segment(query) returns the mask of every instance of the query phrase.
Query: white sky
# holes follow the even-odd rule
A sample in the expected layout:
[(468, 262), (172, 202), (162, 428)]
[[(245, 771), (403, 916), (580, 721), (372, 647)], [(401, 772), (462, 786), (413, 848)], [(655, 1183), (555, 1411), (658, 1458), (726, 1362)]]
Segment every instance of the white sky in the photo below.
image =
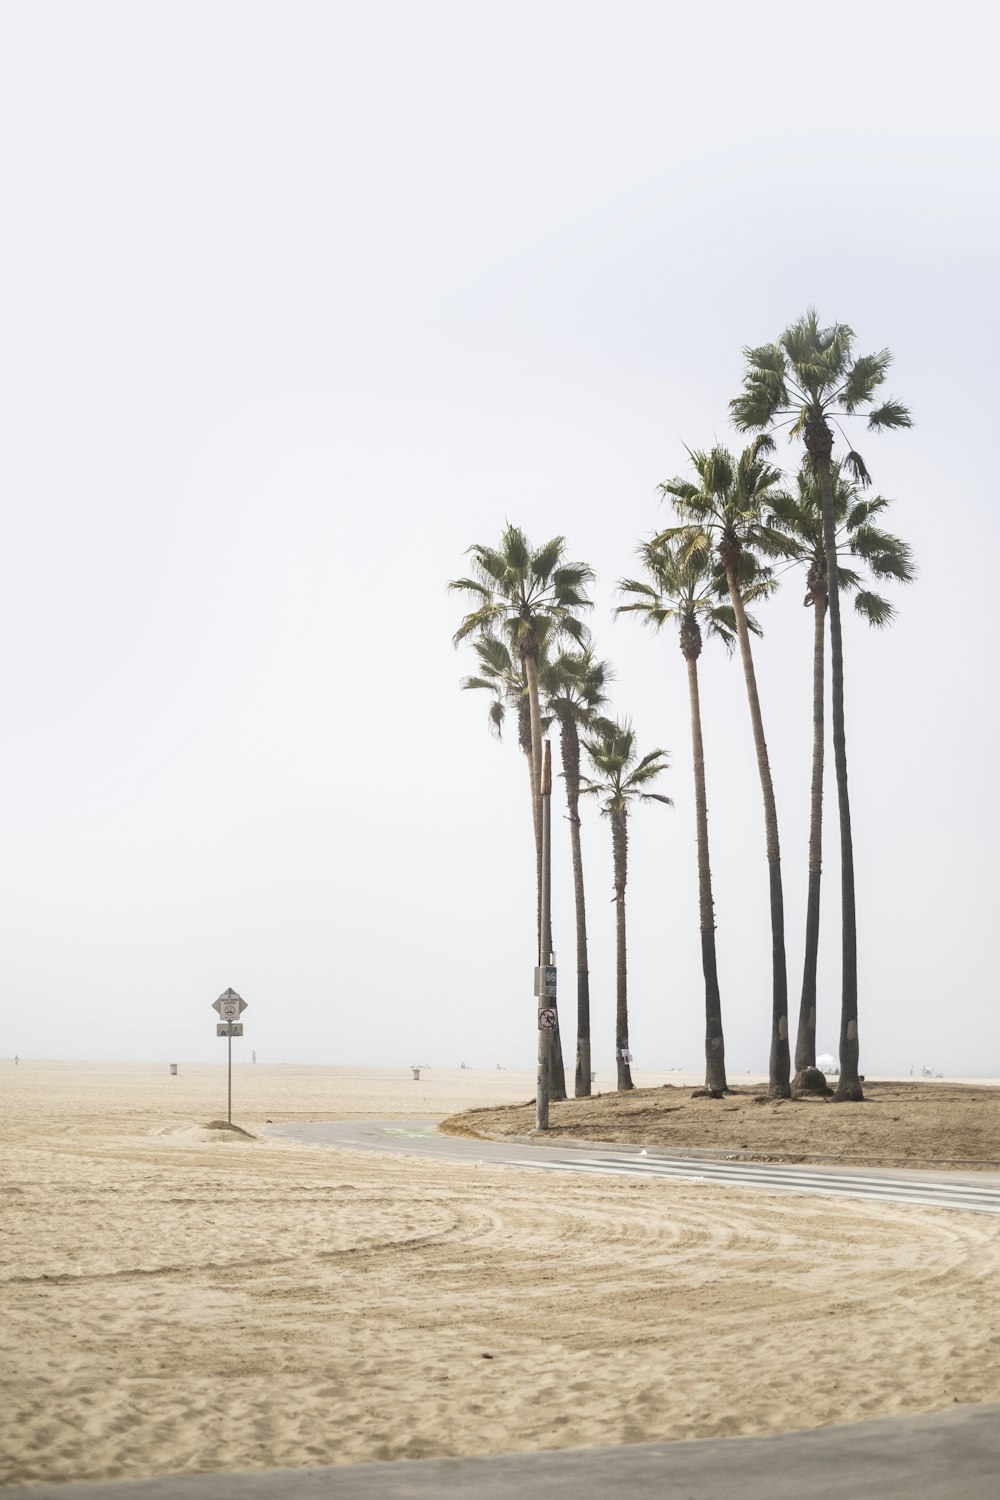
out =
[[(0, 1054), (221, 1059), (209, 1003), (229, 984), (249, 1001), (245, 1048), (265, 1060), (530, 1066), (534, 1053), (532, 860), (525, 774), (516, 745), (488, 739), (484, 703), (456, 690), (471, 661), (449, 645), (462, 606), (444, 591), (471, 541), (495, 541), (508, 517), (539, 542), (557, 533), (601, 574), (592, 626), (644, 747), (668, 747), (675, 811), (653, 808), (634, 819), (630, 884), (632, 1035), (637, 1069), (701, 1065), (703, 1026), (685, 676), (675, 641), (610, 617), (616, 579), (632, 571), (635, 543), (667, 520), (655, 484), (684, 469), (684, 444), (739, 443), (725, 416), (742, 374), (741, 345), (769, 340), (810, 304), (896, 355), (890, 391), (913, 405), (914, 431), (860, 444), (921, 569), (889, 634), (848, 631), (848, 729), (859, 882), (862, 1071), (1000, 1072), (993, 912), (997, 894), (996, 681), (991, 577), (968, 572), (999, 546), (995, 469), (998, 208), (995, 34), (984, 7), (845, 3), (838, 7), (552, 3), (9, 3), (0, 22), (2, 337), (3, 920)], [(766, 870), (756, 774), (738, 664), (705, 654), (703, 686), (724, 1014), (730, 1071), (766, 1068), (770, 998)], [(781, 816), (792, 1012), (797, 1010), (806, 873), (811, 623), (795, 579), (766, 614), (758, 667)], [(597, 1065), (612, 1064), (614, 985), (609, 831), (593, 815), (585, 825)], [(839, 980), (833, 799), (830, 795), (819, 1049), (836, 1051)], [(555, 875), (565, 1050), (573, 1058), (573, 931), (567, 848)]]

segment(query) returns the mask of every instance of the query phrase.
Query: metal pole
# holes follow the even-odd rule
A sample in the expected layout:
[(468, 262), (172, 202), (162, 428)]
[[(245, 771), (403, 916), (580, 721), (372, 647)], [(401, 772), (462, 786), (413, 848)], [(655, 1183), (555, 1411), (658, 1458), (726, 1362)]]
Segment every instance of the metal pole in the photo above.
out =
[[(551, 756), (549, 740), (544, 743), (542, 772), (540, 785), (542, 832), (541, 844), (542, 850), (541, 909), (541, 951), (539, 955), (540, 970), (551, 962)], [(538, 1039), (536, 1093), (536, 1129), (547, 1130), (549, 1126), (549, 1101), (553, 1033), (539, 1024)], [(544, 985), (540, 982), (537, 1003), (538, 1012), (548, 1007), (549, 1001), (544, 994)]]
[(227, 1106), (227, 1120), (230, 1125), (232, 1122), (232, 1038), (233, 1032), (231, 1021), (228, 1025), (228, 1083)]

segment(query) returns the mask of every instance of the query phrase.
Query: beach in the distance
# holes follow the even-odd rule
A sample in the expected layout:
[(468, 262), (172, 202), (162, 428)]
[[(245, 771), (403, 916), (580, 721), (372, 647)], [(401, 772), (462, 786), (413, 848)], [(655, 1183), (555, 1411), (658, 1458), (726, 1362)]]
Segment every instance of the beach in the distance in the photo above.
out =
[[(992, 1216), (725, 1190), (682, 1181), (560, 1178), (523, 1170), (235, 1138), (206, 1125), (225, 1116), (225, 1069), (182, 1062), (174, 1079), (163, 1064), (2, 1062), (4, 1309), (0, 1330), (0, 1476), (5, 1484), (500, 1452), (714, 1435), (762, 1433), (1000, 1399), (1000, 1354), (995, 1317), (1000, 1227)], [(357, 1069), (242, 1065), (234, 1071), (233, 1120), (254, 1135), (268, 1119), (427, 1118), (530, 1098), (534, 1075), (494, 1070)], [(678, 1075), (637, 1075), (638, 1084), (678, 1081)]]

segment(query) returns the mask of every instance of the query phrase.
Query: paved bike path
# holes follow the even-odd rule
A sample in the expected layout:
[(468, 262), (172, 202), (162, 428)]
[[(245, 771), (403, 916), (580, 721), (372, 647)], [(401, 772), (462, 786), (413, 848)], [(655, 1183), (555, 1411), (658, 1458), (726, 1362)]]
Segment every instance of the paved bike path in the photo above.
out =
[(1000, 1173), (926, 1171), (745, 1161), (702, 1152), (671, 1153), (637, 1147), (598, 1147), (551, 1138), (547, 1141), (471, 1139), (440, 1134), (432, 1120), (385, 1120), (357, 1122), (304, 1122), (267, 1126), (268, 1137), (354, 1150), (392, 1151), (428, 1157), (486, 1162), (570, 1174), (669, 1178), (756, 1190), (831, 1195), (1000, 1215)]

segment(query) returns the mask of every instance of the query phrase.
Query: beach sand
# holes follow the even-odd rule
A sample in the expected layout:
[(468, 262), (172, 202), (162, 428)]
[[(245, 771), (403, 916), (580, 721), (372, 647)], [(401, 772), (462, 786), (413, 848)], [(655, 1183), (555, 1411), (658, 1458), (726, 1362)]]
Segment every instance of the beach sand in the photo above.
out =
[[(1000, 1222), (992, 1216), (757, 1193), (669, 1181), (580, 1178), (250, 1139), (206, 1126), (226, 1113), (223, 1068), (148, 1065), (0, 1063), (3, 1316), (0, 1320), (0, 1479), (16, 1483), (447, 1456), (784, 1430), (1000, 1399)], [(407, 1071), (256, 1066), (234, 1072), (234, 1120), (253, 1135), (266, 1120), (431, 1117), (530, 1097), (530, 1073), (427, 1070), (416, 1084)]]

